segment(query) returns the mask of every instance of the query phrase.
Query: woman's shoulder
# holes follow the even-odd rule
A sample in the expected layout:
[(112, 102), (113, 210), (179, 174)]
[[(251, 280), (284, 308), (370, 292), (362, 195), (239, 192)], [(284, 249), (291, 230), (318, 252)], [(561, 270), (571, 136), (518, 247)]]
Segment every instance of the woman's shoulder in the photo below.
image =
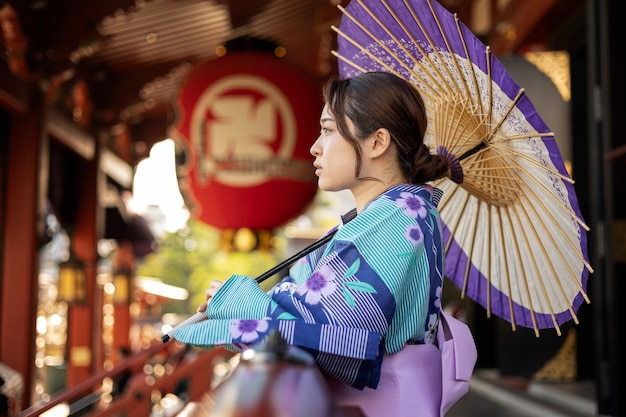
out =
[(397, 230), (404, 234), (408, 225), (414, 225), (435, 207), (431, 197), (432, 193), (427, 188), (413, 185), (399, 185), (390, 188), (370, 202), (358, 215), (338, 230), (338, 238), (356, 238), (357, 236), (366, 237), (372, 234), (379, 235)]
[(362, 213), (366, 217), (371, 217), (380, 218), (386, 215), (391, 216), (401, 214), (407, 215), (412, 218), (416, 218), (424, 210), (429, 211), (436, 208), (439, 200), (439, 196), (435, 188), (426, 186), (421, 186), (406, 184), (394, 186), (388, 189), (382, 194), (372, 201)]
[(442, 193), (438, 188), (428, 185), (399, 184), (389, 188), (372, 202), (387, 202), (391, 201), (396, 203), (400, 200), (414, 199), (421, 200), (426, 204), (430, 205), (437, 206), (441, 197)]

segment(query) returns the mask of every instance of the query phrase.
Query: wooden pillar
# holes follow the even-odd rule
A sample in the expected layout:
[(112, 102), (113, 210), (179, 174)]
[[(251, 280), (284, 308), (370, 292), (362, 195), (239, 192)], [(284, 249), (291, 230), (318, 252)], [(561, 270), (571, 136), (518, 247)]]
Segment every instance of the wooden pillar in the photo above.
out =
[(623, 76), (625, 65), (621, 53), (622, 47), (613, 41), (623, 25), (617, 9), (619, 3), (606, 0), (587, 0), (587, 12), (586, 16), (588, 43), (586, 58), (587, 93), (583, 109), (587, 120), (584, 155), (587, 159), (589, 168), (588, 175), (590, 242), (590, 260), (596, 272), (590, 278), (590, 295), (594, 321), (591, 325), (595, 356), (582, 359), (591, 362), (595, 376), (598, 416), (626, 416), (626, 384), (623, 377), (626, 372), (625, 347), (623, 332), (626, 313), (622, 305), (623, 292), (626, 288), (626, 258), (623, 243), (626, 239), (623, 226), (626, 222), (626, 196), (624, 192), (624, 166), (606, 157), (625, 143), (622, 132), (624, 108), (623, 97), (624, 85)]
[(132, 243), (127, 240), (122, 240), (118, 242), (118, 250), (115, 261), (115, 273), (121, 273), (126, 275), (128, 288), (117, 288), (116, 291), (120, 291), (128, 298), (123, 302), (117, 303), (115, 306), (114, 318), (115, 316), (114, 333), (114, 347), (118, 352), (120, 348), (130, 348), (130, 328), (131, 324), (130, 309), (130, 302), (132, 298), (132, 280), (134, 276), (135, 265), (134, 264), (134, 251)]
[(96, 369), (95, 360), (97, 356), (97, 347), (100, 342), (100, 335), (94, 334), (93, 330), (98, 328), (95, 324), (94, 307), (97, 303), (95, 295), (98, 255), (97, 251), (98, 185), (98, 157), (88, 160), (81, 160), (81, 165), (79, 170), (81, 177), (78, 182), (76, 193), (77, 200), (73, 203), (77, 204), (76, 219), (72, 236), (70, 237), (72, 250), (76, 257), (82, 260), (86, 267), (87, 292), (88, 296), (87, 303), (83, 305), (71, 305), (69, 309), (68, 325), (67, 356), (68, 360), (67, 375), (67, 385), (71, 386), (87, 378)]
[(40, 223), (42, 219), (40, 209), (42, 202), (40, 176), (47, 146), (43, 128), (43, 100), (37, 92), (33, 98), (28, 114), (13, 114), (10, 120), (5, 174), (6, 184), (4, 206), (4, 215), (3, 230), (0, 238), (4, 240), (1, 246), (2, 271), (0, 278), (0, 361), (20, 373), (23, 377), (25, 390), (22, 399), (21, 409), (25, 409), (30, 402), (30, 395), (34, 366), (35, 333), (39, 262), (38, 258)]

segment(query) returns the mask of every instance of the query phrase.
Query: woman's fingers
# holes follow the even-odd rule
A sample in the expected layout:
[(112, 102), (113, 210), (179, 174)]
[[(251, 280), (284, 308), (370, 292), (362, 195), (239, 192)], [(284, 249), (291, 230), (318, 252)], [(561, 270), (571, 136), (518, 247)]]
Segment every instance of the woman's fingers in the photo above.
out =
[(218, 289), (222, 286), (223, 282), (218, 280), (215, 280), (211, 281), (210, 286), (205, 292), (205, 298), (207, 302), (214, 296)]
[(206, 310), (208, 303), (215, 294), (220, 287), (222, 286), (223, 282), (218, 280), (215, 280), (211, 281), (210, 286), (205, 292), (205, 296), (206, 302), (201, 304), (197, 309), (197, 312), (203, 312)]

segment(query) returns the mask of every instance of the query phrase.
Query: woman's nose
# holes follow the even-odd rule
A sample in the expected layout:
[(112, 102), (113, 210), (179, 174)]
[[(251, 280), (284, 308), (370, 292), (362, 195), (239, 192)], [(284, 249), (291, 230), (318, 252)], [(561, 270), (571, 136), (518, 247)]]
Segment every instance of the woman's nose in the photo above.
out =
[(319, 136), (310, 148), (310, 152), (313, 156), (317, 156), (320, 155), (321, 149), (321, 148), (319, 145)]

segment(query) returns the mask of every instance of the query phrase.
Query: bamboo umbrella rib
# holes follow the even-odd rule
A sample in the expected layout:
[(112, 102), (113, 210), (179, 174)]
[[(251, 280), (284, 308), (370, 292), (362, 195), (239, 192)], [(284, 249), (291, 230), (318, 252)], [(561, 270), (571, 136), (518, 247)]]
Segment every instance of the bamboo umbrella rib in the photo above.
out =
[[(472, 162), (473, 161), (467, 161), (472, 165), (480, 164), (480, 167), (473, 166), (472, 169), (464, 169), (464, 175), (467, 180), (463, 182), (462, 187), (466, 187), (470, 184), (480, 181), (486, 184), (491, 183), (484, 180), (496, 180), (503, 181), (509, 179), (514, 175), (518, 178), (520, 177), (515, 174), (518, 168), (519, 167), (508, 165), (492, 165), (484, 166), (488, 161), (486, 158), (485, 160)], [(489, 157), (488, 160), (502, 160), (504, 157), (500, 155), (497, 156)], [(512, 188), (508, 187), (504, 188), (515, 192), (519, 191), (519, 187)], [(499, 170), (506, 172), (510, 170), (510, 174), (505, 174)]]
[[(471, 238), (470, 242), (472, 242), (470, 246), (468, 247), (466, 252), (467, 256), (467, 261), (465, 266), (464, 277), (464, 286), (466, 289), (468, 279), (471, 262), (473, 255), (474, 247), (474, 243), (476, 240), (476, 234), (478, 219), (474, 218), (470, 225), (471, 228), (468, 234)], [(487, 311), (489, 318), (491, 313), (490, 308), (491, 304), (490, 297), (491, 296), (490, 289), (490, 285), (487, 285), (487, 303), (489, 307)], [(491, 277), (487, 277), (489, 284), (491, 281)], [(465, 291), (462, 293), (465, 294)]]
[[(472, 263), (472, 259), (474, 255), (474, 251), (476, 240), (476, 231), (478, 228), (478, 218), (474, 217), (468, 226), (470, 227), (469, 233), (467, 233), (467, 236), (472, 236), (469, 240), (469, 244), (463, 248), (467, 256), (467, 261), (465, 265), (463, 284), (467, 289), (467, 285), (469, 274), (470, 268)], [(490, 285), (487, 285), (487, 305), (489, 306), (487, 309), (487, 315), (491, 317), (491, 296)], [(491, 284), (491, 277), (487, 277), (488, 284)], [(478, 206), (482, 203), (478, 200), (477, 202)], [(480, 211), (480, 206), (475, 210)]]
[[(450, 190), (446, 190), (443, 194), (438, 205), (439, 209), (445, 207), (447, 203), (456, 192), (460, 190), (460, 187), (454, 187)], [(433, 186), (441, 188), (449, 181), (447, 178), (443, 178), (438, 180), (433, 181)], [(445, 224), (449, 226), (447, 222)]]
[[(388, 56), (392, 58), (406, 70), (417, 78), (419, 77), (415, 70), (411, 67), (388, 47), (382, 40), (378, 38), (344, 8), (340, 5), (338, 5), (339, 10), (372, 39), (375, 43), (383, 48), (387, 52)], [(404, 47), (399, 40), (389, 32), (387, 28), (383, 26), (379, 19), (364, 5), (359, 1), (361, 5), (371, 18), (375, 20), (380, 27), (394, 40), (395, 44), (403, 49), (411, 59), (414, 65), (421, 65)], [(367, 48), (360, 43), (351, 39), (349, 39), (351, 43), (359, 48), (362, 52), (366, 52), (371, 56)], [(333, 27), (334, 30), (345, 38), (348, 39), (346, 34)], [(426, 83), (433, 91), (436, 95), (437, 89)], [(429, 76), (432, 81), (436, 83), (436, 81)]]
[[(503, 253), (504, 261), (504, 268), (507, 288), (509, 296), (508, 299), (508, 303), (512, 326), (513, 330), (515, 330), (515, 312), (513, 306), (512, 295), (512, 289), (509, 268), (508, 251), (504, 249)], [(497, 217), (499, 224), (498, 232), (499, 230), (500, 239), (504, 247), (505, 244), (504, 229), (503, 222), (504, 216), (503, 212), (506, 213), (503, 207), (496, 207), (493, 209), (500, 212)]]
[[(516, 134), (499, 135), (492, 131), (489, 143), (491, 145), (505, 145), (509, 142), (520, 140), (530, 139), (534, 138), (555, 137), (554, 132), (539, 132), (535, 131), (531, 132)], [(563, 180), (568, 180), (568, 182), (573, 183), (573, 180), (567, 175), (562, 174), (555, 169), (553, 169), (555, 173), (559, 173)]]
[[(414, 46), (417, 47), (420, 53), (428, 63), (430, 67), (440, 79), (445, 81), (445, 77), (439, 70), (440, 66), (434, 63), (426, 52), (394, 10), (391, 9), (387, 1), (383, 0), (382, 2), (385, 7), (394, 18), (398, 24), (409, 38)], [(428, 77), (437, 87), (432, 87), (435, 92), (440, 91), (446, 91), (447, 89), (436, 80), (426, 66), (421, 61), (413, 59), (413, 62), (417, 65), (421, 67)], [(415, 23), (423, 30), (421, 23), (406, 1), (405, 4), (410, 11)], [(414, 58), (411, 53), (407, 51), (404, 45), (396, 39), (396, 42), (409, 57)], [(390, 33), (389, 35), (393, 37)], [(430, 44), (432, 47), (432, 42)]]
[[(434, 91), (446, 90), (432, 75), (425, 67), (422, 62), (414, 58), (413, 54), (408, 51), (403, 43), (384, 25), (380, 21), (363, 3), (362, 0), (358, 0), (359, 3), (378, 24), (394, 41), (412, 61), (414, 65), (419, 65), (424, 70), (431, 82), (435, 84), (437, 87), (432, 87)], [(421, 45), (414, 37), (410, 30), (409, 30), (401, 19), (389, 5), (387, 1), (383, 0), (382, 3), (390, 14), (393, 16), (397, 24), (401, 27), (403, 31), (410, 39), (413, 45), (417, 47), (422, 56), (428, 61), (431, 67), (437, 74), (441, 80), (445, 80), (445, 79), (439, 70), (439, 66), (435, 65), (431, 60)], [(417, 74), (412, 70), (411, 72), (417, 77)], [(398, 57), (397, 61), (401, 61)]]
[[(468, 109), (466, 100), (455, 100), (450, 98), (443, 101), (437, 108), (434, 119), (439, 121), (438, 125), (443, 126), (438, 129), (444, 134), (439, 135), (436, 142), (445, 146), (449, 149), (452, 148), (451, 144), (454, 143), (456, 148), (463, 148), (471, 139), (475, 139), (477, 144), (486, 135), (479, 132), (483, 126), (482, 121), (477, 116), (466, 111)], [(457, 142), (452, 142), (455, 138)], [(448, 117), (452, 120), (450, 123)], [(451, 105), (447, 104), (454, 103)]]
[(555, 135), (553, 131), (547, 132), (538, 132), (534, 131), (536, 132), (532, 132), (515, 135), (508, 135), (505, 137), (499, 137), (495, 134), (494, 137), (500, 139), (497, 143), (502, 143), (511, 140), (525, 139), (533, 137), (554, 137)]
[(488, 124), (490, 125), (492, 124), (493, 110), (493, 88), (492, 84), (491, 65), (491, 50), (489, 46), (487, 46), (485, 51), (487, 67), (487, 79), (490, 81), (487, 83), (488, 89), (488, 96), (489, 100), (488, 109)]
[[(569, 235), (565, 234), (560, 228), (559, 230), (572, 251), (577, 254), (579, 259), (590, 273), (593, 273), (593, 269), (589, 263), (583, 257), (579, 249)], [(559, 223), (557, 221), (545, 205), (543, 200), (534, 192), (532, 188), (529, 188), (523, 197), (532, 204), (532, 203), (528, 196), (529, 193), (534, 197), (533, 201), (543, 209), (542, 213), (545, 215), (550, 216), (555, 223)], [(571, 273), (574, 280), (588, 304), (590, 302), (585, 293), (580, 282), (576, 279), (573, 270)], [(538, 220), (544, 226), (544, 230), (548, 231), (548, 230), (542, 218), (536, 210), (534, 210)], [(572, 218), (576, 219), (576, 217), (569, 214)], [(552, 238), (551, 233), (547, 234)]]
[[(431, 0), (428, 0), (429, 6), (433, 15), (434, 16), (447, 48), (451, 52), (451, 56), (455, 66), (456, 70), (463, 82), (464, 90), (468, 97), (472, 97), (470, 88), (468, 84), (468, 81), (460, 67), (456, 53), (452, 48), (446, 35), (441, 25), (440, 21), (433, 8)], [(454, 16), (455, 22), (460, 40), (464, 50), (466, 59), (469, 63), (468, 67), (470, 71), (476, 93), (479, 92), (477, 80), (472, 63), (471, 63), (465, 38), (462, 32), (458, 16), (455, 12)], [(482, 100), (478, 99), (478, 102), (482, 110)], [(488, 84), (492, 84), (490, 75), (488, 79)]]
[(467, 109), (466, 103), (460, 102), (456, 100), (447, 100), (439, 105), (435, 114), (434, 118), (438, 126), (436, 138), (437, 143), (444, 146), (451, 151), (464, 147), (471, 148), (482, 140), (476, 134), (480, 127), (475, 121), (476, 117), (474, 117), (466, 111)]
[(435, 114), (433, 118), (433, 122), (435, 126), (434, 131), (435, 145), (441, 145), (446, 146), (446, 139), (452, 136), (448, 128), (449, 127), (447, 119), (448, 115), (445, 109), (441, 106), (437, 106), (435, 109)]
[[(445, 245), (445, 253), (448, 253), (453, 240), (454, 240), (455, 232), (459, 225), (459, 222), (461, 219), (460, 213), (464, 212), (470, 199), (470, 195), (466, 192), (461, 205), (461, 209), (457, 213), (457, 217), (446, 220), (446, 225), (450, 231), (450, 235)], [(442, 213), (445, 209), (445, 202), (452, 198), (455, 194), (462, 189), (459, 187), (455, 187), (443, 196), (447, 196), (446, 200), (441, 202), (440, 209)], [(467, 272), (461, 286), (460, 284), (461, 294), (461, 298), (465, 298), (465, 296), (467, 289)]]
[[(581, 227), (588, 231), (591, 229), (587, 226), (581, 218), (579, 218), (573, 210), (568, 208), (565, 203), (557, 199), (550, 189), (549, 189), (543, 184), (538, 181), (535, 177), (529, 170), (521, 166), (517, 168), (523, 172), (527, 175), (529, 180), (536, 184), (537, 186), (541, 187), (552, 200), (564, 209), (571, 217), (575, 219)], [(552, 172), (548, 167), (537, 164), (533, 164), (539, 168), (544, 169), (549, 172)], [(517, 152), (510, 152), (513, 154), (526, 158), (526, 156)], [(530, 163), (535, 161), (529, 160)], [(529, 187), (528, 186), (529, 190), (533, 187)]]
[[(431, 68), (433, 69), (448, 88), (440, 87), (442, 91), (451, 91), (446, 81), (446, 77), (439, 71), (440, 65), (436, 65), (431, 59), (429, 54), (426, 53), (419, 43), (407, 29), (405, 31), (411, 39), (414, 45), (418, 47), (423, 56), (428, 62)], [(437, 56), (439, 61), (442, 62), (442, 58), (429, 35), (415, 11), (408, 2), (408, 0), (404, 0), (404, 4), (409, 11), (414, 21), (418, 26), (426, 38), (429, 44)], [(428, 73), (429, 73), (428, 69), (421, 62), (417, 63)], [(394, 15), (397, 21), (401, 21)]]
[[(501, 199), (487, 198), (487, 201), (494, 205), (509, 205), (504, 203), (514, 203), (520, 187), (502, 184), (500, 187), (500, 191), (496, 193), (494, 189), (482, 189), (482, 195), (490, 195), (494, 194), (501, 196)], [(472, 191), (473, 194), (480, 194), (481, 185), (484, 187), (490, 187), (494, 184), (488, 179), (506, 179), (506, 177), (490, 175), (482, 175), (472, 178), (471, 176), (467, 176), (467, 178), (472, 180), (470, 186), (468, 181), (464, 182), (461, 186)], [(509, 191), (509, 193), (505, 193), (502, 191)]]
[[(402, 78), (401, 74), (377, 57), (371, 52), (363, 47), (356, 41), (343, 32), (335, 26), (330, 26), (333, 30), (351, 43), (365, 53), (371, 58), (390, 72), (397, 76)], [(333, 55), (339, 56), (339, 54), (333, 51)], [(353, 62), (346, 58), (345, 61), (351, 63)], [(367, 72), (367, 70), (363, 70), (363, 72)], [(356, 67), (358, 65), (353, 65)]]
[[(510, 188), (508, 189), (515, 188), (515, 187), (508, 186), (506, 185), (502, 185), (506, 188)], [(534, 213), (537, 215), (538, 217), (538, 213)], [(525, 239), (528, 241), (528, 238)], [(536, 236), (537, 238), (539, 237), (537, 236)], [(570, 243), (571, 245), (571, 240)], [(579, 283), (578, 285), (580, 285)], [(506, 179), (506, 178), (505, 177), (505, 179)], [(510, 181), (510, 178), (509, 179)], [(545, 210), (545, 207), (544, 208)], [(547, 210), (547, 209), (546, 208), (546, 210)], [(545, 226), (544, 225), (544, 227), (545, 227)], [(536, 235), (536, 232), (535, 233)], [(566, 238), (567, 238), (567, 237), (566, 236)], [(544, 251), (545, 253), (545, 250)], [(582, 291), (582, 288), (581, 289)], [(544, 289), (544, 291), (545, 291), (545, 290)], [(489, 298), (489, 297), (488, 296), (488, 298)], [(570, 311), (571, 311), (571, 310), (570, 309)], [(489, 312), (489, 314), (490, 314), (490, 313)], [(554, 319), (553, 318), (553, 320), (554, 320)]]
[[(474, 91), (478, 94), (480, 90), (478, 86), (477, 77), (473, 66), (469, 59), (469, 53), (464, 35), (463, 35), (459, 19), (457, 14), (455, 12), (454, 16), (457, 29), (460, 38), (461, 38), (464, 51), (466, 56), (469, 63), (468, 67), (471, 73), (471, 77), (473, 81), (474, 87)], [(478, 99), (478, 104), (480, 107), (480, 113), (483, 114), (484, 112), (483, 104), (481, 99)], [(489, 76), (488, 84), (491, 85), (491, 77)]]
[[(341, 5), (337, 5), (340, 11), (347, 17), (372, 39), (376, 44), (380, 46), (386, 51), (388, 55), (401, 65), (408, 71), (415, 76), (417, 76), (413, 68), (408, 65), (398, 56), (392, 51), (389, 48), (382, 40), (377, 37), (353, 16), (343, 7)], [(418, 63), (397, 39), (367, 7), (360, 0), (356, 0), (367, 13), (379, 26), (382, 29), (392, 38), (395, 44), (402, 48), (414, 64)], [(357, 46), (363, 51), (367, 49), (364, 45), (355, 41), (355, 46)]]
[[(482, 190), (477, 187), (475, 187), (469, 190), (468, 190), (470, 194), (477, 198), (481, 199), (495, 206), (506, 206), (515, 203), (511, 195), (503, 194), (502, 192), (495, 190)], [(496, 203), (491, 203), (490, 200), (492, 200)]]
[(454, 118), (452, 114), (456, 115), (457, 105), (451, 100), (446, 99), (441, 101), (436, 108), (436, 111), (433, 117), (436, 125), (436, 131), (442, 133), (436, 137), (436, 142), (445, 143), (447, 137), (450, 138), (454, 136), (454, 132), (449, 131), (454, 129), (454, 125), (450, 123), (449, 118), (453, 120)]
[[(486, 238), (483, 245), (483, 250), (485, 250), (485, 246), (488, 250), (487, 253), (495, 253), (491, 251), (492, 240), (491, 237), (491, 222), (487, 220), (486, 225), (486, 229), (485, 234)], [(492, 277), (491, 261), (490, 257), (487, 257), (486, 273), (489, 278), (489, 285), (492, 281), (491, 277)], [(486, 210), (489, 215), (486, 219), (488, 220), (491, 218), (490, 213), (491, 215), (492, 206), (486, 203), (487, 210)], [(488, 294), (489, 300), (490, 305), (491, 303), (491, 284), (487, 287), (489, 288)]]
[[(543, 164), (538, 160), (531, 158), (524, 153), (504, 145), (509, 142), (509, 138), (504, 138), (504, 139), (495, 143), (490, 142), (489, 146), (478, 152), (486, 152), (495, 148), (499, 148), (505, 150), (507, 154), (513, 155), (524, 159), (533, 165), (555, 176), (558, 176), (560, 179), (573, 184), (574, 182), (569, 175), (563, 174), (556, 169)], [(514, 140), (528, 139), (535, 135), (525, 135), (523, 136), (510, 137)], [(512, 164), (516, 166), (520, 164)]]
[[(518, 177), (516, 173), (518, 167), (511, 165), (496, 165), (495, 162), (499, 162), (505, 156), (495, 156), (493, 157), (489, 157), (489, 160), (494, 160), (494, 164), (490, 165), (487, 165), (487, 160), (472, 162), (472, 166), (478, 164), (478, 167), (474, 167), (470, 170), (464, 170), (464, 175), (468, 178), (495, 180), (502, 180), (511, 179), (513, 176)], [(505, 173), (508, 169), (511, 173), (505, 174)], [(513, 189), (515, 190), (519, 190), (519, 186)]]
[[(493, 125), (490, 124), (491, 128), (490, 137), (497, 136), (495, 133), (499, 130), (506, 119), (508, 118), (512, 111), (514, 109), (524, 93), (524, 89), (520, 88), (517, 93), (514, 99), (510, 103), (508, 108), (499, 120)], [(491, 83), (488, 84), (491, 86)], [(491, 91), (490, 94), (491, 97)], [(490, 107), (491, 109), (491, 104)]]
[[(374, 55), (368, 50), (364, 48), (359, 44), (335, 26), (331, 26), (331, 29), (357, 47), (389, 72), (399, 77), (404, 78), (398, 71), (394, 69)], [(338, 53), (337, 51), (331, 50), (331, 54), (337, 58), (345, 62), (363, 74), (369, 70), (361, 66), (360, 66), (350, 59)], [(433, 92), (426, 90), (420, 90), (420, 93), (427, 99), (432, 101), (434, 99), (432, 95)], [(427, 86), (432, 89), (432, 86), (425, 84)]]
[[(499, 206), (502, 205), (509, 205), (515, 203), (521, 187), (515, 185), (515, 183), (505, 182), (509, 177), (498, 175), (492, 175), (484, 174), (476, 175), (471, 173), (464, 176), (465, 180), (461, 187), (465, 188), (474, 195), (478, 197), (483, 196), (485, 200), (491, 204)], [(490, 180), (498, 180), (497, 184)], [(516, 179), (516, 182), (521, 182)]]
[[(551, 318), (558, 335), (560, 336), (561, 334), (560, 330), (552, 304), (546, 290), (542, 274), (540, 272), (537, 262), (537, 257), (535, 256), (530, 257), (530, 258), (535, 277), (543, 295), (543, 298), (549, 309)], [(519, 233), (522, 236), (527, 248), (534, 249), (530, 244), (527, 232), (529, 229), (535, 231), (531, 222), (529, 227), (520, 228)], [(535, 243), (541, 247), (543, 255), (547, 257), (546, 251), (540, 238)], [(516, 210), (522, 210), (523, 213), (527, 215), (524, 209), (521, 205), (511, 207)], [(526, 274), (521, 278), (527, 288), (528, 286), (528, 280)]]
[(463, 173), (467, 176), (471, 176), (473, 175), (480, 178), (499, 179), (510, 179), (512, 175), (505, 175), (501, 174), (497, 175), (493, 175), (487, 174), (492, 171), (499, 172), (509, 170), (514, 171), (518, 168), (516, 166), (507, 164), (505, 165), (495, 165), (495, 161), (496, 162), (500, 162), (505, 157), (501, 155), (498, 155), (490, 157), (484, 159), (484, 161), (490, 162), (492, 159), (494, 163), (484, 168), (482, 165), (477, 167), (473, 166), (478, 164), (483, 161), (479, 160), (475, 161), (468, 161), (468, 164), (472, 165), (471, 169), (465, 169)]
[[(446, 244), (444, 252), (447, 253), (454, 237), (454, 233), (458, 227), (460, 219), (460, 214), (456, 218), (452, 219), (447, 219), (445, 224), (450, 231), (450, 238)], [(444, 193), (444, 199), (447, 195), (448, 198), (440, 202), (440, 212), (443, 212), (445, 210), (446, 202), (454, 196), (457, 192), (461, 191), (461, 187), (455, 187), (447, 193)], [(462, 203), (462, 208), (459, 208), (458, 213), (464, 212), (467, 206), (470, 197), (470, 193), (465, 193), (464, 197), (464, 201)], [(466, 283), (464, 283), (462, 290), (464, 290)]]
[[(462, 75), (457, 59), (457, 56), (450, 44), (445, 32), (444, 31), (438, 16), (435, 11), (430, 0), (428, 0), (428, 4), (432, 15), (435, 21), (441, 35), (446, 45), (446, 49), (451, 52), (450, 53), (457, 74)], [(422, 29), (428, 40), (431, 45), (436, 52), (438, 57), (440, 57), (440, 55), (437, 48), (436, 48), (428, 34)], [(448, 72), (456, 87), (460, 90), (462, 90), (457, 82), (457, 79), (448, 69)], [(463, 85), (468, 96), (469, 96), (469, 90), (465, 81)], [(460, 77), (464, 80), (465, 77)], [(420, 23), (420, 29), (422, 26)], [(445, 67), (448, 68), (447, 64)]]
[[(528, 303), (534, 330), (537, 337), (539, 336), (538, 329), (535, 312), (533, 307), (533, 303), (527, 283), (524, 278), (524, 288)], [(521, 256), (521, 249), (519, 245), (519, 241), (516, 239), (513, 240), (515, 248), (513, 252), (515, 255), (517, 265), (521, 268), (521, 276), (526, 277), (526, 269), (525, 265), (522, 261)], [(512, 218), (512, 213), (506, 208), (502, 208), (509, 214), (506, 217), (508, 221), (510, 230), (514, 230)], [(511, 280), (510, 274), (507, 274), (507, 282)], [(511, 295), (508, 296), (511, 298)]]
[[(562, 250), (557, 250), (556, 252), (569, 273), (568, 276), (577, 287), (579, 291), (587, 303), (591, 303), (585, 291), (580, 283), (576, 278), (577, 273), (572, 270), (571, 265), (565, 258)], [(526, 213), (526, 207), (530, 207), (535, 217), (541, 224), (542, 228), (545, 232), (553, 247), (557, 248), (558, 246), (554, 239), (552, 234), (547, 228), (544, 222), (543, 222), (532, 201), (531, 201), (526, 197), (524, 199), (530, 203), (528, 205), (524, 205), (524, 210)], [(568, 307), (574, 321), (578, 324), (578, 321), (575, 313), (571, 305), (569, 305), (569, 300), (564, 290), (560, 280), (557, 280), (557, 284), (564, 300), (568, 303), (569, 307)], [(544, 256), (547, 258), (551, 256), (544, 247), (543, 240), (539, 239), (534, 222), (532, 228), (543, 250)], [(559, 275), (554, 267), (554, 262), (548, 262), (554, 276), (558, 277)], [(572, 247), (573, 245), (566, 234), (562, 233), (560, 234), (567, 239)], [(578, 252), (576, 249), (574, 252)]]
[(434, 117), (433, 120), (434, 125), (435, 125), (434, 129), (435, 133), (434, 135), (435, 141), (435, 145), (440, 144), (440, 143), (445, 141), (446, 134), (445, 129), (445, 121), (440, 117)]
[(434, 138), (435, 146), (441, 143), (440, 139), (442, 137), (441, 133), (445, 133), (445, 118), (446, 114), (445, 113), (440, 106), (435, 106), (434, 111), (433, 120), (428, 120), (429, 124), (432, 122), (434, 125), (434, 133), (435, 131)]
[[(526, 242), (526, 244), (530, 246), (531, 239), (528, 237), (530, 232), (532, 232), (534, 247), (533, 247), (535, 256), (531, 256), (539, 285), (543, 294), (543, 297), (547, 304), (555, 326), (557, 325), (554, 309), (547, 291), (546, 290), (545, 279), (546, 273), (539, 273), (539, 267), (537, 264), (537, 251), (541, 254), (543, 259), (549, 264), (554, 275), (552, 276), (558, 276), (550, 259), (551, 254), (549, 254), (543, 239), (540, 238), (534, 222), (528, 222), (529, 227), (523, 228), (522, 233)], [(532, 203), (528, 205), (521, 204), (515, 207), (521, 213), (520, 217), (532, 218), (531, 217), (528, 212), (527, 208), (532, 207)], [(569, 302), (566, 296), (562, 286), (559, 280), (555, 280), (560, 288), (561, 294), (566, 302)]]
[[(538, 326), (536, 322), (536, 316), (534, 304), (531, 297), (531, 292), (529, 286), (528, 278), (529, 274), (525, 273), (520, 277), (521, 283), (522, 281), (529, 300), (529, 308), (532, 312), (533, 326), (537, 332)], [(520, 227), (517, 231), (522, 238), (523, 244), (531, 253), (533, 250), (532, 245), (531, 247), (526, 232), (526, 228)], [(534, 256), (529, 258), (532, 260), (528, 266), (531, 270), (531, 274), (536, 277), (540, 276), (540, 273)], [(517, 212), (518, 205), (509, 206), (509, 213), (515, 214), (518, 224), (522, 224), (520, 220), (521, 218)], [(520, 241), (516, 240), (519, 248)], [(554, 323), (554, 315), (552, 312), (553, 321)], [(561, 333), (557, 328), (557, 333)], [(549, 300), (547, 300), (549, 304)]]
[[(543, 214), (551, 217), (555, 223), (558, 223), (545, 204), (544, 199), (539, 197), (532, 187), (528, 187), (525, 193), (521, 193), (520, 197), (524, 196), (527, 201), (530, 201), (528, 197), (529, 194), (533, 196), (536, 204), (541, 207)], [(561, 206), (568, 215), (574, 219), (580, 224), (580, 221), (572, 211), (567, 209), (561, 201), (557, 199), (555, 195), (551, 193), (547, 187), (536, 180), (534, 176), (527, 172), (529, 179), (535, 183), (539, 187), (543, 188), (545, 192), (549, 195), (554, 202)], [(572, 250), (573, 252), (577, 253), (578, 257), (588, 270), (589, 272), (593, 273), (593, 268), (585, 260), (573, 240), (560, 229), (559, 229)], [(537, 219), (544, 224), (544, 229), (547, 229), (542, 219), (537, 211)], [(584, 294), (580, 283), (576, 280), (577, 284)]]
[(472, 113), (474, 105), (470, 104), (468, 107), (468, 102), (463, 102), (463, 111), (458, 119), (458, 123), (464, 127), (461, 133), (467, 136), (466, 140), (462, 141), (459, 145), (462, 146), (467, 144), (467, 140), (471, 139), (475, 139), (476, 143), (483, 142), (487, 136), (488, 130), (485, 124), (485, 117), (481, 114)]
[[(477, 115), (475, 114), (467, 114), (463, 120), (467, 122), (468, 126), (473, 125), (472, 130), (466, 130), (471, 137), (475, 137), (477, 139), (477, 143), (480, 142), (485, 142), (485, 141), (489, 134), (489, 130), (486, 123), (486, 116), (482, 114)], [(473, 111), (473, 109), (469, 109), (469, 111)]]
[(493, 170), (502, 170), (499, 175), (505, 175), (506, 178), (511, 178), (511, 175), (517, 173), (517, 164), (509, 162), (509, 159), (504, 157), (509, 153), (507, 147), (500, 145), (487, 145), (487, 146), (469, 157), (465, 165), (468, 169), (465, 170), (468, 172), (482, 172), (484, 169), (483, 165)]
[[(461, 218), (459, 214), (453, 219), (449, 219), (446, 221), (446, 225), (450, 231), (450, 236), (448, 242), (446, 242), (444, 253), (447, 254), (456, 234), (456, 231), (459, 225)], [(461, 291), (461, 298), (465, 298), (466, 293), (467, 289), (468, 280), (468, 276), (467, 271), (464, 275), (463, 283), (459, 286)], [(465, 211), (470, 200), (470, 195), (467, 193), (465, 193), (464, 200), (461, 205), (457, 213), (461, 213)], [(453, 194), (461, 189), (457, 187), (452, 190)], [(442, 206), (441, 211), (445, 210), (445, 206)]]
[[(439, 62), (445, 62), (440, 53), (438, 48), (434, 44), (429, 34), (425, 29), (421, 21), (418, 17), (415, 11), (412, 7), (407, 0), (404, 0), (405, 5), (413, 17), (414, 21), (419, 27), (421, 31), (424, 35), (430, 46), (436, 55)], [(439, 67), (443, 67), (443, 65), (435, 65), (430, 58), (430, 54), (424, 54), (425, 58), (429, 61), (429, 63), (433, 69), (440, 75), (441, 79), (445, 81), (446, 79), (445, 75), (441, 74), (439, 71)], [(446, 81), (445, 85), (447, 85), (448, 89), (441, 89), (448, 91), (454, 91), (454, 88), (450, 90), (450, 86)], [(422, 63), (418, 63), (424, 68)], [(447, 71), (446, 71), (448, 75), (452, 75)], [(454, 80), (452, 76), (451, 78)]]
[(367, 70), (353, 62), (354, 61), (350, 60), (343, 56), (334, 51), (335, 50), (331, 51), (331, 54), (337, 58), (340, 59), (350, 65), (356, 69), (361, 72), (367, 72)]

